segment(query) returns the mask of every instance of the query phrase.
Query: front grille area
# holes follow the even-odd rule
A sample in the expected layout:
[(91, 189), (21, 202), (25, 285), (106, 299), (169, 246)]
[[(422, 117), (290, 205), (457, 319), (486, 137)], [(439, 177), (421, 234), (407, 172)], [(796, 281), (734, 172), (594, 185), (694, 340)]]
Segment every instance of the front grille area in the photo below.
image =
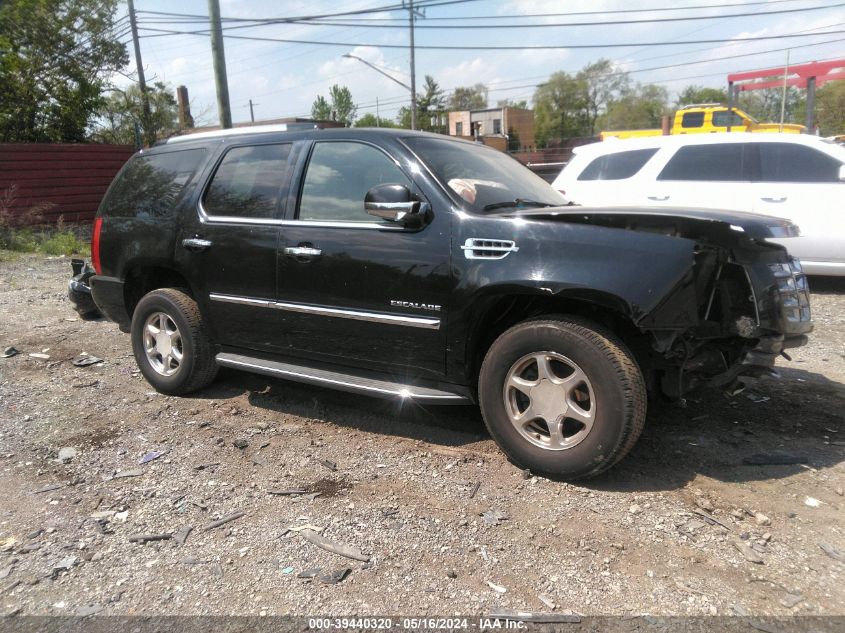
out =
[(769, 264), (776, 280), (781, 315), (786, 321), (791, 323), (810, 322), (811, 315), (808, 283), (799, 260), (793, 258), (790, 262)]

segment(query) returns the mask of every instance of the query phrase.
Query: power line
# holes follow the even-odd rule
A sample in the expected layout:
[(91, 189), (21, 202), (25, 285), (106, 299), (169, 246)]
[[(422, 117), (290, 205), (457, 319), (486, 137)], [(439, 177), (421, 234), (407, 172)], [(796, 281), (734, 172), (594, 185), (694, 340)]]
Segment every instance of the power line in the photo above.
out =
[[(723, 38), (669, 42), (649, 42), (557, 45), (551, 44), (507, 46), (475, 45), (416, 45), (417, 49), (434, 50), (546, 50), (593, 49), (688, 45), (734, 43), (811, 37), (819, 35), (831, 35), (844, 34), (845, 30), (837, 30), (818, 33), (796, 34), (784, 34), (765, 36), (755, 36), (740, 38)], [(346, 47), (364, 47), (398, 49), (409, 49), (407, 44), (380, 44), (291, 39), (233, 35), (225, 34), (226, 38), (254, 41), (261, 41)], [(174, 35), (208, 35), (203, 32), (142, 28), (155, 34), (141, 36), (146, 38)]]
[[(706, 20), (727, 19), (754, 16), (754, 17), (781, 14), (799, 13), (831, 9), (845, 6), (845, 2), (811, 7), (717, 15), (658, 18), (643, 20), (621, 20), (561, 23), (501, 24), (420, 25), (416, 28), (442, 30), (451, 29), (472, 30), (491, 29), (561, 28), (597, 26), (650, 24)], [(312, 21), (297, 21), (296, 24), (314, 26), (354, 26), (348, 22)], [(368, 23), (369, 28), (401, 28), (400, 24), (380, 24)], [(261, 27), (266, 24), (242, 25), (223, 28), (227, 30)]]

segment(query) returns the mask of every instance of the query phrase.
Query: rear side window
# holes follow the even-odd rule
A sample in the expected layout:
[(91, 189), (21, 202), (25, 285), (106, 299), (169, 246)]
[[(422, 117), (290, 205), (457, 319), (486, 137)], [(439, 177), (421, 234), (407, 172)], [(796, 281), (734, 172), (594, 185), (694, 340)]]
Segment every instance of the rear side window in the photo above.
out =
[(695, 128), (702, 127), (704, 123), (704, 112), (690, 112), (682, 115), (682, 128)]
[(745, 120), (735, 112), (721, 111), (713, 112), (712, 119), (713, 127), (726, 127), (730, 124), (732, 127), (737, 126), (741, 127), (745, 125)]
[(721, 144), (691, 145), (680, 148), (670, 160), (658, 176), (658, 180), (691, 181), (741, 181), (749, 179), (743, 177), (743, 165), (744, 143), (725, 143)]
[(108, 217), (162, 217), (170, 214), (178, 202), (185, 187), (191, 181), (205, 157), (205, 149), (192, 149), (180, 151), (149, 155), (138, 155), (132, 158), (120, 173), (103, 201), (102, 214)]
[(582, 173), (576, 179), (580, 181), (589, 180), (619, 180), (629, 178), (637, 173), (657, 151), (657, 148), (627, 151), (598, 157), (588, 164)]
[(839, 169), (842, 163), (829, 155), (806, 146), (788, 143), (759, 143), (760, 161), (760, 181), (765, 182), (839, 182)]
[(203, 198), (203, 208), (208, 216), (245, 218), (250, 219), (270, 219), (275, 218), (278, 202), (288, 179), (288, 159), (290, 155), (292, 143), (238, 147), (229, 150), (219, 165)]

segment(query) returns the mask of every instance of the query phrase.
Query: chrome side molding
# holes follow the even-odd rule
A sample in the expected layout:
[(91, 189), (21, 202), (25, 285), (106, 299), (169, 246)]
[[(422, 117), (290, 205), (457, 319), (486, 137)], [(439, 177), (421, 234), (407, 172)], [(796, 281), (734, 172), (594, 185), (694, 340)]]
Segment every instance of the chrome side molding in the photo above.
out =
[(399, 325), (436, 330), (440, 328), (440, 318), (435, 318), (408, 316), (395, 314), (360, 311), (303, 304), (260, 299), (215, 293), (210, 293), (209, 298), (213, 301), (232, 303), (277, 309), (286, 311), (372, 322)]

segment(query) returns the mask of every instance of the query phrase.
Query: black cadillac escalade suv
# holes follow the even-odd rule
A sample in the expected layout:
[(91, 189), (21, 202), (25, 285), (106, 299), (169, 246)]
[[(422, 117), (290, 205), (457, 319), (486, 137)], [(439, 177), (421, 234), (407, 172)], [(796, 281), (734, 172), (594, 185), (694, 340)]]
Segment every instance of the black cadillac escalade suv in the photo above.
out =
[(644, 424), (648, 392), (678, 397), (697, 385), (726, 386), (743, 376), (771, 373), (775, 358), (787, 348), (802, 345), (812, 328), (806, 281), (798, 262), (766, 238), (796, 235), (796, 227), (785, 220), (745, 214), (681, 209), (601, 209), (570, 206), (559, 193), (507, 155), (471, 142), (403, 130), (250, 128), (178, 137), (136, 154), (119, 173), (100, 206), (93, 235), (91, 292), (99, 309), (130, 335), (135, 356), (145, 378), (161, 393), (184, 394), (210, 384), (220, 365), (376, 396), (402, 398), (424, 403), (479, 403), (490, 433), (514, 462), (538, 472), (573, 478), (597, 474), (620, 460), (634, 446)]

